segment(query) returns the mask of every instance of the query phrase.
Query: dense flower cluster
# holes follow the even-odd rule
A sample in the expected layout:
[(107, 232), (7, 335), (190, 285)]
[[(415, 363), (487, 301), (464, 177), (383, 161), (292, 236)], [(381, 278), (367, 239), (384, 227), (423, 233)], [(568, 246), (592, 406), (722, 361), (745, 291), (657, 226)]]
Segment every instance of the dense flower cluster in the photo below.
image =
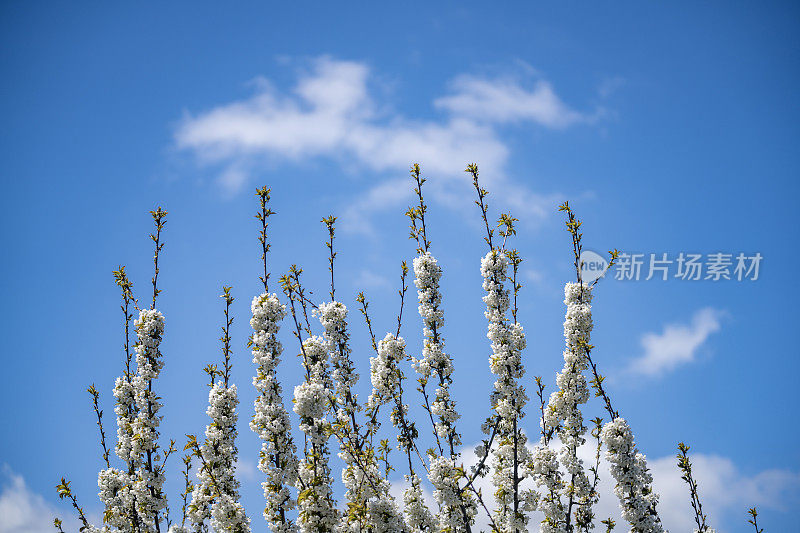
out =
[[(564, 325), (565, 349), (563, 353), (564, 365), (556, 378), (558, 389), (551, 394), (542, 422), (545, 430), (556, 431), (561, 441), (561, 448), (557, 457), (565, 471), (563, 494), (569, 503), (563, 506), (557, 493), (552, 489), (553, 483), (542, 479), (544, 485), (549, 489), (540, 503), (545, 513), (546, 521), (555, 527), (562, 523), (569, 524), (573, 518), (569, 513), (576, 511), (576, 516), (588, 519), (592, 503), (592, 488), (582, 461), (578, 456), (578, 448), (586, 442), (585, 435), (587, 429), (584, 424), (581, 406), (589, 399), (589, 391), (586, 379), (583, 373), (588, 367), (587, 349), (592, 328), (591, 303), (592, 295), (590, 287), (577, 283), (566, 283), (564, 303), (567, 307)], [(536, 465), (536, 470), (552, 470), (549, 466), (543, 468)]]
[[(444, 326), (444, 315), (440, 285), (442, 270), (436, 259), (428, 250), (415, 257), (413, 264), (418, 300), (418, 311), (423, 321), (423, 346), (421, 358), (414, 358), (414, 367), (419, 375), (420, 388), (427, 404), (428, 399), (425, 387), (432, 376), (438, 377), (438, 387), (428, 409), (434, 418), (434, 429), (442, 456), (432, 455), (427, 477), (434, 487), (434, 495), (439, 507), (439, 529), (447, 531), (467, 531), (476, 513), (476, 503), (467, 490), (459, 488), (459, 480), (463, 478), (463, 468), (458, 466), (459, 454), (455, 448), (462, 443), (455, 425), (460, 416), (450, 395), (454, 367), (452, 358), (444, 352), (444, 340), (440, 329)], [(448, 448), (448, 456), (444, 455), (442, 441)]]
[(435, 430), (439, 438), (448, 443), (451, 455), (454, 455), (454, 448), (462, 443), (460, 435), (456, 430), (455, 423), (460, 418), (450, 394), (450, 387), (452, 383), (453, 363), (451, 357), (444, 352), (444, 341), (441, 332), (444, 322), (444, 313), (441, 307), (442, 299), (439, 282), (443, 272), (434, 256), (429, 252), (425, 252), (414, 259), (413, 266), (419, 304), (418, 310), (423, 322), (424, 341), (421, 359), (414, 359), (414, 367), (420, 375), (423, 389), (431, 376), (435, 374), (438, 378), (438, 387), (429, 409), (436, 418)]
[(306, 372), (306, 381), (295, 388), (294, 411), (300, 416), (300, 428), (306, 436), (306, 448), (304, 457), (299, 466), (299, 482), (300, 492), (298, 497), (299, 521), (300, 530), (306, 533), (325, 531), (332, 531), (338, 521), (338, 514), (332, 492), (332, 479), (329, 464), (328, 433), (330, 424), (324, 417), (330, 397), (326, 385), (328, 381), (328, 371), (326, 343), (321, 337), (311, 336), (303, 342), (303, 362)]
[(558, 495), (562, 485), (562, 476), (559, 469), (558, 456), (555, 450), (543, 443), (541, 443), (535, 447), (530, 465), (530, 474), (538, 486), (543, 488), (546, 496), (538, 498), (536, 509), (544, 513), (544, 519), (541, 524), (541, 533), (554, 533), (563, 531), (563, 523), (561, 519), (565, 516), (565, 511)]
[[(366, 441), (356, 420), (356, 416), (360, 409), (357, 396), (351, 391), (359, 376), (354, 371), (347, 329), (347, 309), (344, 304), (335, 301), (319, 305), (318, 315), (324, 330), (324, 343), (330, 353), (333, 383), (335, 387), (336, 425), (340, 443), (339, 457), (345, 462), (342, 476), (348, 508), (339, 525), (340, 531), (357, 531), (369, 529), (385, 531), (394, 524), (402, 524), (402, 514), (389, 493), (389, 484), (380, 473), (374, 454), (364, 452)], [(390, 368), (390, 363), (403, 346), (386, 342), (383, 349), (383, 356), (387, 365), (376, 364), (376, 371), (386, 373), (385, 378), (397, 371)], [(390, 395), (389, 389), (382, 386), (380, 392), (373, 391), (374, 402)]]
[(158, 377), (163, 366), (163, 362), (159, 348), (164, 330), (164, 316), (157, 310), (143, 309), (135, 323), (137, 342), (135, 347), (137, 372), (132, 381), (137, 413), (131, 424), (132, 433), (131, 457), (136, 459), (137, 466), (132, 481), (132, 491), (143, 531), (155, 531), (158, 515), (168, 504), (162, 489), (164, 478), (162, 467), (157, 463), (161, 458), (158, 453), (159, 426), (161, 418), (158, 413), (162, 405), (152, 385)]
[(239, 501), (239, 483), (235, 477), (235, 468), (238, 452), (235, 444), (238, 400), (236, 385), (227, 385), (220, 380), (213, 384), (209, 393), (209, 405), (207, 413), (211, 420), (206, 429), (204, 443), (201, 447), (201, 466), (198, 472), (199, 482), (195, 487), (187, 515), (190, 521), (199, 527), (209, 518), (213, 531), (250, 532), (250, 521)]
[(356, 397), (352, 391), (352, 387), (357, 383), (359, 376), (355, 371), (355, 367), (351, 359), (349, 343), (349, 336), (347, 332), (347, 307), (342, 303), (335, 301), (321, 304), (317, 312), (320, 322), (324, 329), (324, 345), (330, 353), (332, 371), (331, 375), (336, 393), (335, 399), (337, 408), (336, 415), (338, 421), (343, 424), (351, 424), (353, 416), (359, 411)]
[(134, 376), (126, 375), (125, 377), (117, 377), (113, 393), (116, 401), (115, 410), (117, 417), (117, 442), (115, 449), (117, 456), (125, 462), (129, 467), (133, 466), (134, 468), (139, 465), (140, 457), (133, 453), (133, 424), (136, 417), (136, 408), (135, 391), (132, 380)]
[(153, 381), (158, 378), (163, 365), (159, 348), (164, 330), (164, 317), (158, 310), (144, 309), (134, 323), (137, 335), (135, 350), (136, 372), (129, 372), (115, 381), (114, 394), (116, 400), (115, 411), (117, 418), (117, 436), (116, 453), (126, 466), (126, 471), (111, 467), (100, 471), (98, 477), (99, 497), (105, 508), (104, 521), (108, 526), (122, 530), (135, 528), (145, 532), (156, 531), (159, 514), (168, 504), (162, 490), (164, 476), (158, 444), (160, 420), (159, 411), (162, 405), (153, 388)]
[[(485, 317), (488, 321), (488, 338), (491, 342), (490, 370), (497, 376), (490, 398), (490, 403), (496, 415), (494, 421), (498, 442), (492, 454), (493, 482), (497, 504), (496, 525), (503, 531), (513, 532), (526, 529), (528, 517), (524, 510), (530, 510), (530, 500), (536, 496), (531, 492), (521, 493), (519, 486), (528, 471), (523, 467), (531, 461), (530, 453), (526, 445), (527, 439), (518, 422), (524, 415), (524, 408), (528, 399), (524, 389), (519, 381), (525, 373), (522, 363), (522, 350), (527, 346), (522, 326), (518, 323), (511, 323), (507, 316), (510, 303), (509, 290), (505, 288), (509, 259), (504, 251), (493, 249), (485, 255), (481, 262), (481, 273), (486, 294), (482, 299), (486, 305)], [(481, 459), (487, 451), (484, 447), (479, 452)]]
[(133, 441), (134, 433), (133, 424), (137, 414), (134, 386), (132, 380), (134, 376), (129, 374), (116, 379), (113, 393), (116, 401), (115, 410), (117, 417), (117, 442), (114, 450), (126, 467), (125, 471), (110, 467), (100, 471), (98, 475), (99, 497), (105, 508), (104, 521), (109, 525), (117, 529), (132, 528), (140, 522), (135, 505), (135, 499), (131, 489), (135, 471), (141, 464), (141, 456), (133, 454)]
[(377, 343), (377, 357), (370, 357), (372, 393), (369, 398), (368, 403), (369, 408), (375, 408), (388, 402), (395, 397), (402, 375), (398, 364), (405, 359), (405, 340), (401, 337), (396, 338), (392, 333), (387, 333), (384, 339)]
[(406, 481), (409, 485), (404, 492), (403, 498), (406, 521), (411, 531), (423, 533), (432, 532), (436, 530), (437, 523), (424, 501), (420, 478), (415, 474), (405, 476)]
[(616, 482), (615, 493), (619, 499), (622, 516), (631, 526), (630, 532), (645, 531), (659, 533), (664, 531), (656, 510), (658, 498), (652, 487), (652, 477), (648, 470), (645, 456), (639, 452), (635, 445), (633, 434), (624, 418), (617, 418), (603, 426), (602, 439), (607, 448), (606, 457), (610, 464), (610, 471)]
[(450, 458), (445, 456), (431, 457), (429, 468), (429, 479), (434, 488), (434, 498), (439, 506), (438, 522), (440, 531), (462, 532), (469, 530), (477, 513), (477, 504), (471, 494), (461, 489), (459, 484), (465, 477), (463, 469), (454, 465), (454, 461)]
[(254, 403), (255, 412), (249, 426), (261, 438), (262, 444), (258, 467), (267, 477), (262, 486), (267, 503), (263, 515), (274, 533), (289, 533), (296, 530), (296, 526), (287, 516), (287, 512), (293, 510), (296, 504), (289, 489), (296, 484), (298, 473), (298, 462), (296, 456), (296, 447), (292, 439), (289, 416), (283, 402), (281, 386), (277, 378), (276, 371), (283, 348), (277, 337), (281, 320), (286, 316), (286, 310), (275, 294), (264, 293), (253, 299), (251, 306), (252, 316), (250, 323), (254, 332), (252, 336), (252, 353), (257, 372), (252, 381), (258, 393)]
[(112, 467), (100, 471), (98, 476), (99, 498), (105, 507), (104, 520), (107, 524), (120, 530), (133, 527), (132, 522), (138, 519), (132, 519), (135, 503), (133, 496), (129, 488), (131, 476), (127, 473)]

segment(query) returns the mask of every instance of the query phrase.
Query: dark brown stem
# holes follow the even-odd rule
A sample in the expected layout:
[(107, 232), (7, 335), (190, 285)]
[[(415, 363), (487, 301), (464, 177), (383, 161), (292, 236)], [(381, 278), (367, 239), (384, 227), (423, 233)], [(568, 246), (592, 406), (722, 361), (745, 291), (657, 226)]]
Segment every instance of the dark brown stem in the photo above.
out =
[(267, 207), (270, 200), (270, 189), (265, 186), (256, 190), (256, 194), (259, 198), (260, 204), (260, 210), (255, 216), (261, 223), (261, 228), (259, 237), (259, 241), (262, 246), (262, 253), (263, 275), (258, 277), (262, 282), (264, 287), (264, 291), (268, 293), (268, 287), (269, 273), (267, 267), (266, 255), (269, 251), (271, 246), (267, 240), (268, 217), (276, 213)]
[(681, 442), (678, 445), (679, 452), (677, 456), (678, 462), (678, 466), (683, 473), (682, 478), (689, 486), (691, 504), (695, 514), (695, 519), (699, 533), (704, 533), (708, 531), (708, 527), (706, 523), (706, 515), (703, 514), (701, 502), (699, 496), (697, 483), (692, 474), (692, 466), (688, 457), (689, 446)]
[(757, 510), (755, 507), (749, 509), (748, 512), (749, 513), (751, 517), (747, 522), (754, 526), (755, 530), (756, 533), (763, 533), (763, 529), (759, 529), (758, 527), (757, 520)]
[(69, 499), (73, 507), (77, 512), (84, 528), (88, 529), (90, 526), (83, 510), (78, 504), (76, 496), (72, 492), (70, 486), (71, 482), (62, 477), (61, 482), (56, 487), (60, 499)]
[(108, 468), (110, 468), (110, 464), (109, 457), (110, 453), (106, 444), (105, 434), (102, 422), (103, 411), (99, 407), (99, 393), (93, 384), (86, 390), (88, 391), (92, 397), (93, 404), (93, 408), (97, 418), (97, 424), (99, 429), (101, 444), (103, 451), (103, 458)]
[[(414, 191), (418, 198), (418, 206), (409, 208), (405, 214), (411, 219), (411, 233), (410, 237), (415, 239), (418, 245), (417, 252), (420, 254), (427, 252), (430, 246), (430, 242), (427, 238), (425, 215), (427, 211), (427, 206), (424, 201), (422, 187), (426, 180), (420, 176), (420, 166), (416, 163), (412, 165), (410, 173), (415, 182), (415, 186)], [(420, 226), (416, 225), (419, 220)]]
[(424, 402), (424, 406), (423, 406), (429, 415), (430, 421), (432, 425), (432, 428), (440, 455), (443, 455), (444, 451), (438, 434), (430, 405), (429, 397), (426, 389), (427, 381), (421, 378), (417, 381), (421, 384), (420, 385), (417, 390), (420, 391), (423, 396)]
[(479, 174), (477, 165), (473, 163), (467, 166), (466, 172), (470, 173), (473, 179), (473, 184), (478, 194), (478, 198), (475, 202), (480, 208), (487, 233), (485, 240), (491, 251), (494, 249), (493, 242), (493, 231), (489, 226), (487, 213), (488, 209), (488, 205), (485, 201), (486, 195), (487, 197), (489, 192), (479, 186)]
[(325, 243), (329, 250), (330, 291), (331, 301), (335, 301), (334, 270), (334, 260), (337, 254), (334, 251), (333, 245), (335, 229), (335, 222), (337, 217), (331, 215), (328, 217), (321, 220), (326, 226), (329, 236), (329, 240)]
[(493, 532), (497, 532), (501, 531), (498, 527), (494, 520), (490, 511), (484, 501), (480, 492), (475, 487), (470, 485), (469, 489), (477, 498), (487, 515)]
[(373, 350), (377, 353), (377, 344), (375, 335), (373, 331), (371, 320), (368, 313), (368, 308), (369, 304), (363, 292), (359, 292), (356, 299), (361, 306), (360, 311), (365, 320), (370, 336), (372, 346)]
[(401, 328), (404, 305), (404, 299), (407, 289), (406, 281), (406, 277), (408, 273), (408, 268), (404, 260), (401, 265), (401, 288), (398, 292), (400, 299), (400, 309), (397, 318), (397, 329), (395, 337), (399, 337)]
[(149, 235), (155, 244), (154, 263), (154, 275), (152, 279), (153, 293), (151, 309), (155, 309), (157, 297), (161, 291), (157, 288), (157, 283), (159, 271), (159, 258), (160, 252), (164, 245), (160, 240), (161, 236), (161, 232), (166, 222), (166, 216), (168, 213), (159, 206), (156, 210), (150, 212), (156, 225), (156, 233)]
[(230, 315), (230, 308), (235, 298), (231, 294), (232, 287), (228, 286), (223, 286), (223, 294), (220, 296), (225, 299), (225, 325), (221, 328), (223, 334), (220, 339), (223, 345), (224, 365), (224, 371), (223, 376), (226, 389), (229, 384), (230, 373), (232, 368), (231, 359), (231, 350), (230, 345), (231, 341), (230, 332), (230, 327), (233, 323), (233, 319)]

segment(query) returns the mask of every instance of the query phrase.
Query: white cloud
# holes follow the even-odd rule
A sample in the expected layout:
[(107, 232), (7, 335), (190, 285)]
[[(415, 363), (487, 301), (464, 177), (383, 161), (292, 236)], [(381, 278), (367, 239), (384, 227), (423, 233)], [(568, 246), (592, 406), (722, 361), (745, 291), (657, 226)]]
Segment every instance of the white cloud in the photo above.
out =
[(360, 196), (355, 199), (345, 207), (340, 219), (340, 229), (351, 233), (372, 234), (373, 230), (369, 220), (372, 214), (401, 206), (411, 198), (413, 192), (407, 179), (390, 179), (376, 185)]
[(388, 279), (384, 276), (367, 269), (362, 269), (352, 284), (359, 290), (368, 289), (378, 289), (389, 288), (391, 285)]
[[(421, 162), (424, 174), (430, 179), (429, 192), (439, 201), (468, 192), (469, 178), (463, 171), (468, 162), (479, 162), (487, 186), (518, 213), (540, 218), (553, 207), (554, 197), (540, 195), (505, 178), (503, 172), (510, 150), (497, 131), (498, 125), (511, 122), (526, 122), (558, 130), (591, 118), (569, 107), (556, 94), (550, 82), (539, 79), (529, 88), (509, 79), (494, 79), (460, 76), (451, 84), (450, 93), (433, 102), (446, 115), (438, 120), (416, 120), (397, 113), (380, 111), (390, 106), (378, 101), (371, 87), (370, 69), (364, 63), (320, 57), (313, 62), (310, 70), (301, 75), (291, 93), (282, 94), (267, 80), (259, 80), (257, 92), (252, 97), (220, 106), (196, 115), (186, 115), (177, 128), (175, 138), (178, 148), (192, 152), (201, 163), (223, 165), (219, 183), (231, 193), (240, 190), (247, 182), (247, 169), (272, 160), (298, 162), (309, 158), (322, 157), (361, 166), (374, 173), (404, 175), (413, 161)], [(342, 222), (351, 230), (364, 226), (365, 215), (402, 204), (409, 192), (408, 180), (378, 183), (350, 207)]]
[[(765, 509), (784, 510), (798, 503), (798, 490), (800, 486), (800, 473), (777, 469), (765, 470), (751, 475), (743, 474), (731, 459), (712, 454), (692, 453), (690, 457), (694, 477), (698, 484), (701, 501), (709, 522), (718, 531), (724, 531), (743, 520), (748, 508), (755, 506)], [(695, 529), (693, 511), (690, 504), (688, 487), (682, 478), (674, 455), (647, 459), (653, 478), (654, 489), (660, 497), (657, 509), (666, 529), (670, 531), (691, 531)], [(614, 483), (603, 454), (601, 462), (599, 490), (601, 499), (596, 509), (596, 517), (600, 520), (611, 517), (622, 527), (625, 521), (620, 518), (617, 499), (613, 492)], [(594, 450), (585, 445), (579, 452), (586, 465), (594, 462)]]
[(523, 273), (526, 279), (535, 284), (541, 283), (544, 278), (543, 271), (531, 268), (523, 269)]
[[(744, 474), (729, 458), (711, 454), (692, 454), (690, 458), (693, 466), (693, 475), (697, 481), (704, 513), (708, 516), (709, 523), (718, 530), (725, 530), (739, 523), (744, 523), (748, 508), (756, 506), (760, 509), (787, 510), (800, 504), (800, 473), (776, 469), (765, 470), (751, 475)], [(693, 512), (690, 505), (687, 485), (682, 479), (673, 456), (655, 459), (649, 463), (654, 479), (654, 486), (660, 497), (659, 511), (667, 527), (673, 531), (690, 531), (694, 529)]]
[(567, 107), (556, 94), (551, 84), (543, 80), (536, 81), (530, 91), (512, 79), (484, 79), (465, 75), (457, 78), (452, 84), (453, 94), (437, 99), (435, 105), (456, 115), (492, 123), (512, 123), (530, 121), (546, 127), (560, 129), (585, 120), (589, 117)]
[(12, 472), (8, 466), (4, 466), (2, 470), (2, 488), (0, 492), (0, 533), (50, 533), (54, 530), (53, 521), (56, 516), (62, 518), (65, 531), (77, 531), (79, 527), (77, 520), (68, 515), (72, 512), (72, 508), (61, 509), (57, 512), (42, 496), (31, 491), (26, 484), (23, 477)]
[[(693, 475), (698, 483), (703, 509), (713, 527), (722, 532), (744, 520), (748, 508), (755, 506), (764, 509), (787, 511), (800, 504), (800, 473), (787, 470), (774, 469), (766, 470), (750, 475), (744, 473), (728, 458), (710, 454), (695, 454), (689, 455), (693, 468)], [(664, 526), (669, 531), (692, 531), (694, 520), (687, 487), (681, 476), (675, 457), (669, 456), (647, 460), (654, 479), (654, 488), (660, 497), (658, 510)], [(599, 521), (611, 517), (616, 521), (618, 530), (627, 530), (626, 524), (620, 516), (618, 500), (613, 491), (614, 485), (603, 450), (601, 454), (598, 490), (601, 498), (595, 509), (595, 519), (598, 530), (605, 530)], [(490, 510), (495, 509), (490, 472), (485, 478), (478, 480), (475, 485), (484, 495), (484, 500)], [(579, 449), (579, 455), (587, 469), (596, 461), (594, 444), (591, 438), (588, 443)], [(473, 447), (466, 447), (461, 449), (463, 464), (470, 465), (477, 463)], [(401, 503), (403, 492), (408, 485), (403, 481), (393, 481), (392, 493)], [(435, 511), (436, 505), (429, 486), (424, 486), (424, 497), (429, 507)], [(529, 531), (538, 531), (542, 513), (533, 513), (529, 526)], [(481, 510), (476, 521), (478, 531), (489, 527), (485, 512)], [(550, 444), (558, 448), (560, 444), (557, 439)]]
[(723, 315), (721, 311), (711, 308), (705, 308), (696, 312), (689, 325), (677, 324), (670, 324), (665, 327), (662, 333), (647, 333), (642, 336), (641, 343), (644, 354), (631, 362), (629, 370), (635, 373), (650, 376), (660, 375), (673, 369), (679, 365), (693, 361), (699, 349), (710, 335), (718, 331), (721, 326), (720, 320)]
[(235, 466), (236, 474), (241, 481), (254, 481), (257, 477), (257, 471), (255, 463), (252, 461), (238, 457)]
[(623, 77), (617, 76), (609, 77), (602, 80), (598, 88), (598, 93), (600, 97), (607, 98), (625, 86), (626, 81)]

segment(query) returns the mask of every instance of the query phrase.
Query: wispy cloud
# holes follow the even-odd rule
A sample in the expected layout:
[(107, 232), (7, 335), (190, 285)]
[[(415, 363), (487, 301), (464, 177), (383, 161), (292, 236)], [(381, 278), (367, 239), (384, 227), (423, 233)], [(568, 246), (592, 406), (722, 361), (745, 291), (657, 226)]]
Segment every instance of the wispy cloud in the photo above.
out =
[[(391, 102), (384, 102), (373, 88), (371, 71), (365, 63), (322, 57), (315, 59), (290, 92), (281, 92), (268, 80), (260, 79), (254, 96), (183, 117), (175, 133), (176, 146), (195, 155), (198, 161), (222, 166), (219, 184), (230, 192), (236, 192), (246, 184), (248, 171), (267, 161), (300, 162), (309, 158), (325, 158), (359, 165), (378, 175), (405, 173), (412, 162), (419, 161), (431, 182), (429, 193), (446, 203), (455, 190), (467, 191), (468, 178), (463, 171), (468, 162), (478, 161), (494, 193), (521, 214), (542, 217), (555, 199), (537, 193), (504, 177), (504, 168), (511, 150), (499, 132), (499, 126), (509, 123), (526, 123), (549, 129), (560, 129), (591, 120), (591, 116), (573, 109), (558, 96), (550, 82), (539, 78), (528, 84), (508, 78), (484, 78), (466, 75), (457, 77), (450, 85), (448, 93), (434, 100), (432, 106), (444, 113), (439, 120), (423, 120), (384, 110), (391, 108)], [(401, 205), (406, 198), (407, 182), (400, 188), (395, 181), (379, 182), (349, 209), (349, 215), (342, 217), (352, 231), (364, 226), (354, 215), (360, 210), (368, 213)]]
[(368, 269), (362, 269), (352, 284), (360, 290), (363, 289), (383, 289), (391, 287), (390, 281), (385, 276)]
[(238, 457), (235, 466), (236, 474), (240, 480), (244, 480), (251, 481), (255, 480), (257, 476), (257, 471), (256, 464), (252, 461)]
[(451, 84), (452, 94), (436, 99), (435, 105), (456, 115), (490, 123), (516, 123), (529, 121), (550, 128), (561, 129), (579, 122), (588, 121), (590, 117), (570, 108), (558, 97), (550, 83), (544, 80), (536, 80), (530, 90), (513, 79), (485, 79), (467, 75), (463, 75), (455, 79)]
[[(2, 489), (0, 489), (0, 533), (49, 533), (53, 531), (53, 521), (57, 514), (55, 509), (40, 495), (30, 490), (22, 476), (15, 474), (6, 464), (0, 472)], [(66, 531), (77, 531), (80, 526), (76, 520), (68, 515), (71, 509), (66, 509), (65, 513), (58, 512), (58, 516), (62, 517)]]
[(631, 362), (629, 370), (634, 373), (649, 376), (658, 376), (670, 371), (678, 366), (694, 360), (699, 349), (713, 333), (718, 332), (721, 326), (722, 311), (711, 308), (704, 308), (695, 313), (689, 324), (670, 324), (665, 326), (662, 333), (647, 333), (642, 336), (641, 343), (643, 355)]
[[(782, 469), (769, 469), (751, 474), (744, 473), (731, 459), (717, 455), (696, 453), (691, 455), (692, 470), (698, 484), (704, 512), (717, 530), (726, 530), (742, 522), (748, 508), (756, 506), (760, 509), (787, 511), (800, 505), (800, 473)], [(679, 471), (673, 455), (649, 461), (655, 489), (660, 495), (659, 510), (666, 526), (672, 531), (693, 531), (693, 512), (689, 503), (688, 488)]]
[[(731, 459), (717, 455), (695, 453), (690, 456), (693, 466), (693, 475), (698, 483), (704, 511), (708, 516), (712, 525), (719, 531), (739, 523), (749, 507), (756, 506), (760, 508), (781, 511), (789, 511), (800, 504), (800, 473), (783, 469), (769, 469), (751, 474), (743, 473)], [(654, 480), (653, 485), (660, 497), (657, 509), (666, 529), (670, 531), (691, 531), (694, 514), (689, 502), (688, 490), (673, 455), (663, 457), (648, 459), (648, 465)], [(626, 523), (620, 515), (618, 498), (614, 495), (614, 480), (610, 473), (607, 460), (601, 459), (598, 490), (601, 497), (595, 509), (595, 526), (602, 527), (599, 521), (611, 516), (623, 530)], [(586, 469), (595, 464), (595, 449), (591, 442), (578, 449), (578, 454)], [(484, 495), (492, 495), (495, 488), (491, 485), (492, 471), (486, 477), (477, 479), (475, 485)], [(464, 465), (474, 465), (477, 460), (472, 447), (466, 447), (461, 450)], [(401, 503), (403, 490), (409, 485), (398, 479), (392, 482), (392, 493)], [(489, 524), (485, 514), (482, 510), (477, 517), (476, 530), (488, 529)], [(544, 516), (537, 512), (532, 515), (529, 525), (529, 531), (538, 531), (538, 525)], [(423, 490), (426, 503), (433, 510), (437, 509), (429, 486), (425, 485)], [(495, 508), (494, 498), (484, 498), (490, 510)], [(524, 487), (534, 488), (526, 479)], [(560, 447), (557, 439), (551, 445)]]

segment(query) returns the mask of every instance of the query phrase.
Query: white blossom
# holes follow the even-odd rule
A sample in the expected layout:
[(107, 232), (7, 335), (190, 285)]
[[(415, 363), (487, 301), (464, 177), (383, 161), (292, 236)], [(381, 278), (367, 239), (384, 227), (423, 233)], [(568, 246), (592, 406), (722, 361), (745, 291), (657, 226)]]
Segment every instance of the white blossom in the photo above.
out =
[(138, 341), (135, 346), (137, 373), (132, 379), (132, 385), (137, 413), (131, 424), (130, 454), (136, 467), (135, 473), (131, 483), (131, 490), (135, 499), (141, 527), (146, 532), (155, 531), (157, 516), (167, 506), (167, 500), (162, 491), (164, 476), (159, 464), (158, 446), (159, 430), (161, 418), (159, 414), (162, 404), (152, 386), (153, 381), (157, 379), (163, 366), (163, 362), (159, 348), (164, 330), (164, 316), (156, 309), (143, 309), (134, 323)]
[(627, 422), (622, 418), (617, 418), (605, 425), (602, 431), (602, 439), (607, 448), (606, 457), (610, 464), (610, 471), (616, 482), (615, 493), (619, 499), (622, 518), (629, 523), (631, 532), (645, 532), (662, 533), (663, 528), (655, 508), (659, 499), (652, 487), (652, 477), (648, 470), (645, 456), (639, 452), (635, 445), (633, 434)]
[(326, 411), (325, 404), (328, 397), (328, 393), (326, 389), (322, 384), (314, 382), (305, 382), (295, 387), (294, 394), (294, 402), (295, 400), (294, 412), (302, 419), (321, 419)]
[[(588, 368), (588, 348), (592, 326), (591, 304), (592, 296), (591, 287), (578, 283), (566, 283), (564, 303), (567, 307), (564, 325), (565, 349), (563, 353), (564, 365), (556, 378), (557, 389), (551, 395), (544, 413), (543, 430), (556, 431), (562, 444), (558, 454), (558, 459), (564, 471), (562, 495), (578, 507), (578, 516), (586, 518), (591, 514), (592, 489), (582, 461), (577, 454), (578, 448), (586, 442), (585, 435), (587, 429), (584, 425), (581, 407), (589, 399), (589, 390), (584, 373)], [(553, 456), (540, 453), (535, 455), (533, 470), (542, 474), (537, 475), (538, 484), (547, 488), (539, 504), (539, 509), (544, 512), (548, 527), (559, 528), (559, 524), (571, 522), (570, 507), (562, 504), (559, 492), (554, 488), (561, 477), (560, 473), (553, 470), (552, 465), (536, 465), (536, 461), (545, 458), (551, 461)]]
[(424, 501), (420, 478), (415, 474), (405, 476), (406, 481), (409, 485), (404, 492), (403, 498), (406, 521), (411, 531), (421, 533), (434, 532), (437, 526), (437, 523)]
[(370, 377), (373, 389), (367, 404), (371, 407), (382, 405), (393, 399), (400, 384), (401, 374), (398, 364), (405, 358), (405, 340), (401, 337), (396, 337), (388, 332), (384, 338), (377, 343), (377, 356), (370, 358), (371, 373)]
[(277, 337), (281, 320), (286, 316), (286, 307), (280, 303), (276, 294), (263, 293), (253, 299), (251, 306), (252, 316), (250, 323), (254, 332), (252, 338), (252, 353), (257, 372), (252, 381), (258, 393), (254, 403), (254, 414), (249, 427), (260, 437), (262, 444), (258, 467), (267, 477), (262, 486), (266, 502), (264, 516), (273, 533), (290, 533), (296, 531), (296, 524), (285, 515), (297, 506), (289, 489), (296, 484), (298, 473), (298, 462), (296, 456), (296, 447), (292, 439), (289, 415), (284, 405), (281, 386), (277, 378), (276, 371), (283, 348)]
[(235, 445), (238, 397), (236, 385), (227, 385), (221, 380), (213, 384), (209, 393), (209, 405), (206, 411), (211, 420), (206, 429), (204, 443), (200, 446), (201, 458), (201, 467), (198, 472), (199, 483), (195, 486), (187, 515), (192, 523), (200, 525), (209, 519), (212, 528), (216, 531), (227, 531), (243, 533), (250, 531), (250, 521), (239, 501), (239, 490), (240, 484), (235, 477), (235, 469), (238, 451)]
[(131, 476), (126, 472), (111, 467), (100, 471), (98, 476), (99, 498), (105, 507), (104, 522), (110, 526), (122, 530), (133, 528), (131, 515), (134, 508), (134, 499), (130, 489), (131, 483)]
[(299, 511), (298, 525), (303, 533), (332, 532), (338, 521), (338, 515), (332, 492), (332, 479), (329, 464), (328, 435), (329, 423), (324, 417), (330, 397), (326, 383), (328, 379), (327, 354), (325, 342), (321, 337), (311, 336), (303, 342), (303, 362), (306, 373), (306, 381), (295, 388), (295, 411), (300, 417), (300, 429), (305, 433), (307, 440), (305, 455), (298, 468), (300, 491), (297, 502)]
[(452, 382), (453, 364), (451, 357), (444, 352), (444, 340), (441, 330), (444, 325), (444, 313), (441, 307), (442, 297), (439, 284), (443, 271), (431, 252), (425, 252), (414, 259), (413, 266), (419, 304), (418, 311), (423, 320), (423, 333), (425, 337), (422, 352), (422, 357), (414, 360), (414, 366), (423, 381), (423, 388), (432, 375), (438, 378), (438, 387), (435, 392), (435, 396), (430, 406), (431, 413), (436, 417), (435, 428), (437, 436), (449, 445), (450, 453), (455, 454), (454, 448), (461, 444), (461, 435), (456, 431), (455, 423), (460, 417), (450, 393), (449, 387)]
[(527, 439), (518, 422), (524, 415), (524, 408), (528, 399), (519, 379), (523, 377), (522, 350), (527, 346), (522, 326), (518, 323), (511, 323), (507, 316), (510, 303), (509, 290), (505, 288), (509, 258), (504, 251), (493, 249), (485, 255), (481, 262), (481, 273), (486, 294), (483, 298), (486, 307), (485, 316), (489, 322), (487, 336), (491, 343), (490, 369), (497, 377), (490, 399), (491, 405), (496, 414), (495, 420), (497, 445), (492, 452), (491, 462), (493, 469), (492, 479), (497, 507), (495, 522), (499, 530), (513, 532), (527, 529), (528, 513), (522, 512), (528, 509), (521, 495), (520, 484), (528, 471), (522, 466), (531, 461), (530, 453), (526, 445)]
[(477, 505), (471, 494), (461, 490), (459, 483), (465, 476), (463, 470), (455, 465), (453, 457), (439, 456), (431, 459), (429, 467), (429, 478), (434, 488), (434, 498), (439, 506), (439, 529), (443, 531), (464, 532), (474, 523), (474, 518), (477, 513)]

